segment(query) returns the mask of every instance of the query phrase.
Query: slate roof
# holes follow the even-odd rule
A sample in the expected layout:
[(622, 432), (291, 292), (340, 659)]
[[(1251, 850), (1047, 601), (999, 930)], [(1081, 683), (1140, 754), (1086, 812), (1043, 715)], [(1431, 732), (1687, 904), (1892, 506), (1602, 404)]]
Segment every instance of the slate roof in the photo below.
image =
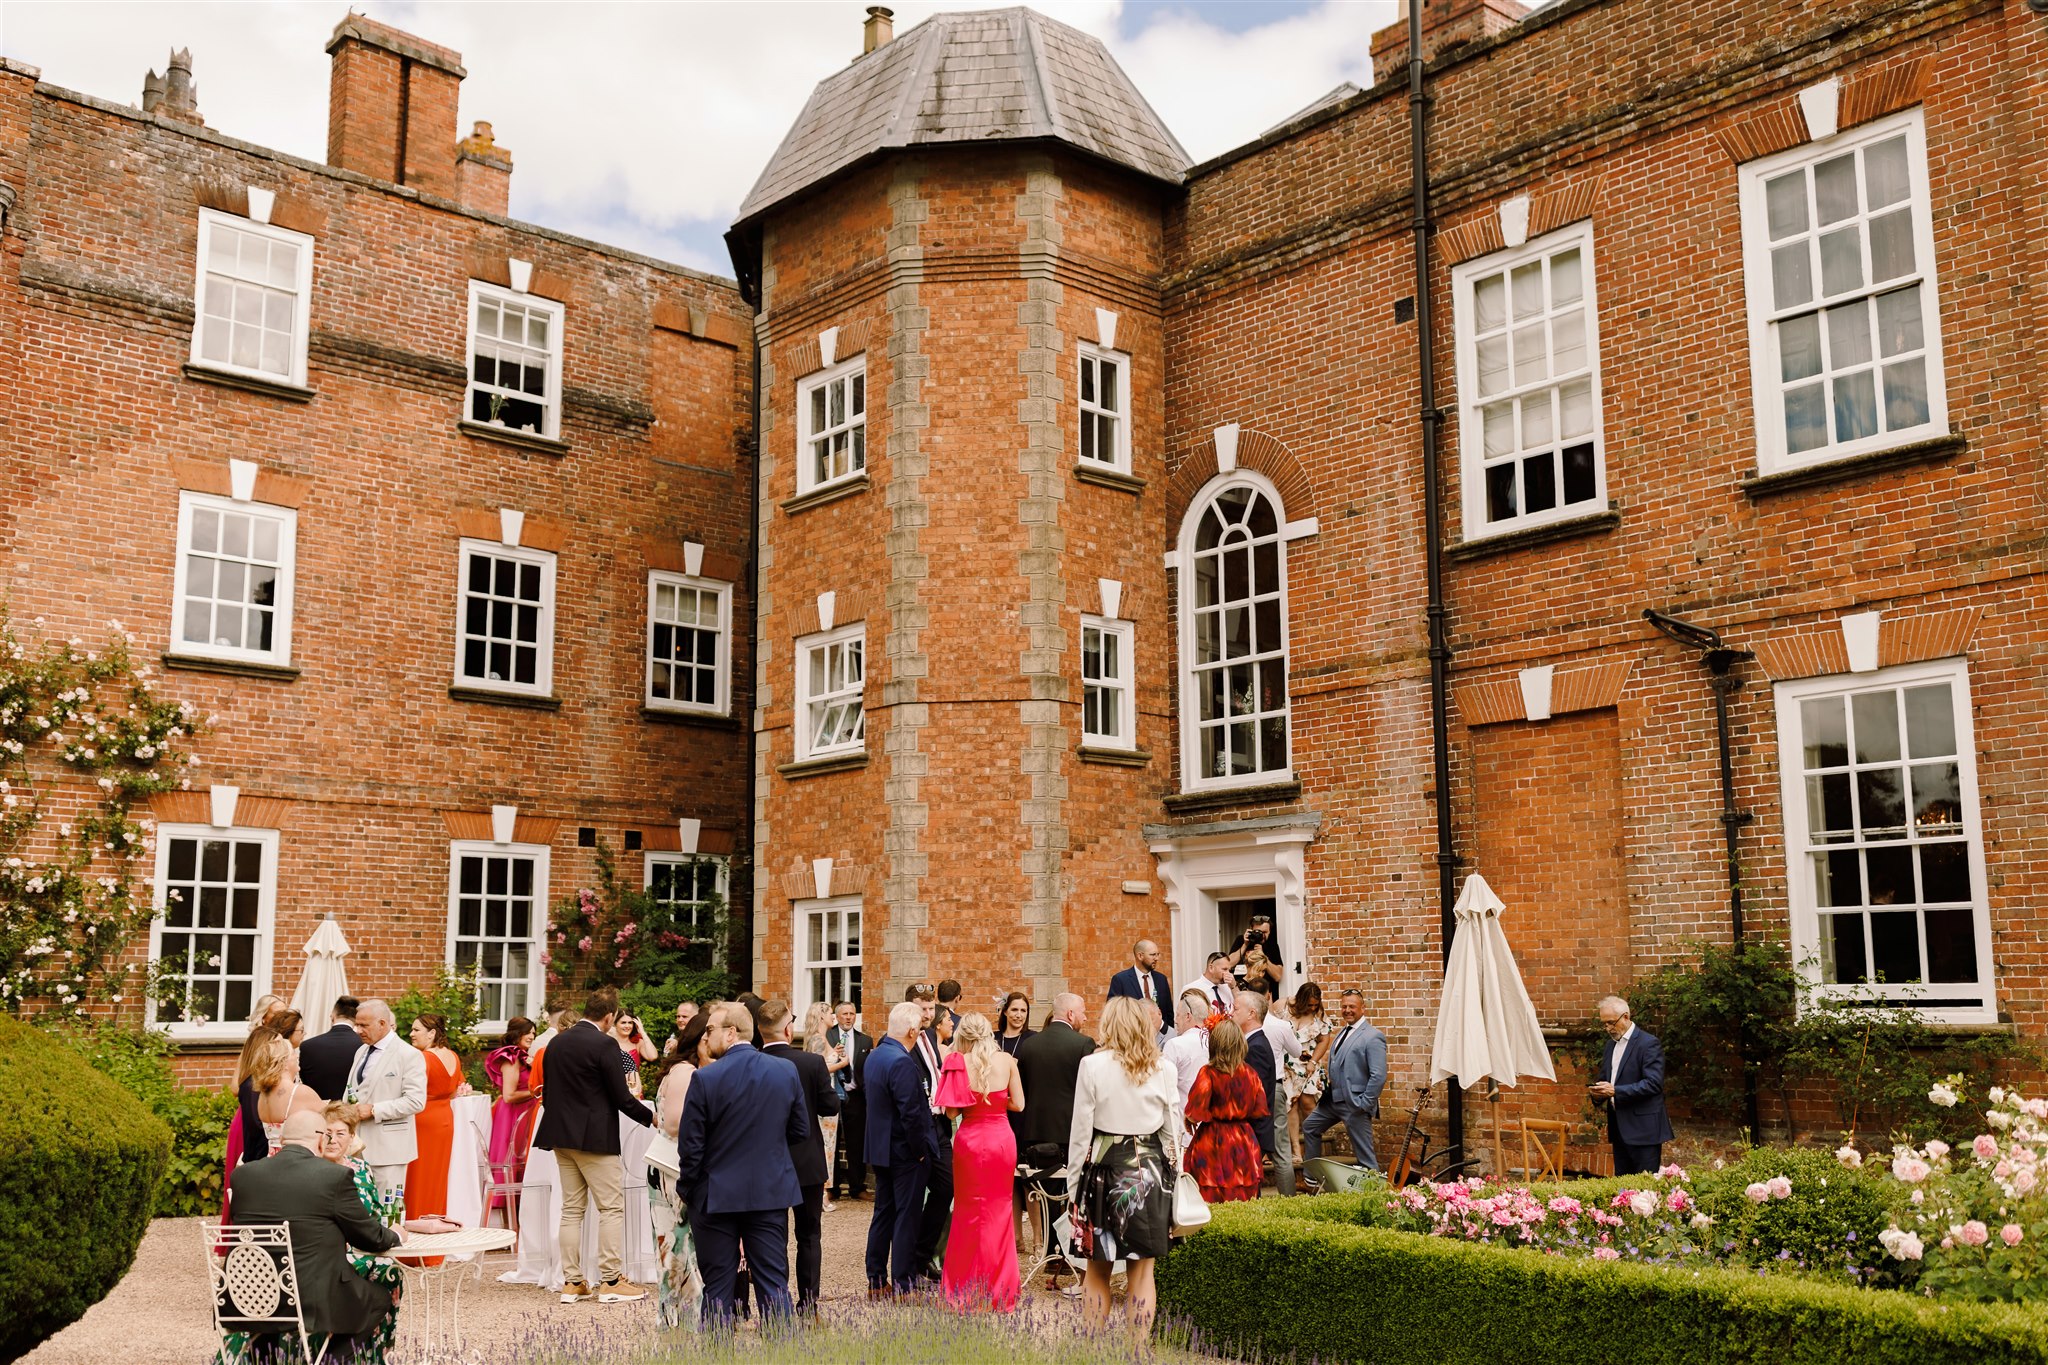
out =
[(873, 154), (896, 148), (994, 141), (1057, 140), (1148, 177), (1179, 185), (1190, 158), (1099, 40), (1024, 7), (1007, 9), (937, 14), (819, 83), (738, 212), (740, 224)]

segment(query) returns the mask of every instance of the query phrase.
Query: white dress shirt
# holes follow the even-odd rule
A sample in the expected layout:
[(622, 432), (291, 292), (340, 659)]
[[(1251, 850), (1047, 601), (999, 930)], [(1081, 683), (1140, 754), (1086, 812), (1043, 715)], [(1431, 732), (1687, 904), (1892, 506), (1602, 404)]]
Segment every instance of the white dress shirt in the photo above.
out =
[(1620, 1066), (1628, 1044), (1636, 1030), (1632, 1022), (1630, 1027), (1615, 1043), (1607, 1079), (1612, 1084), (1618, 1076)]
[(1235, 985), (1227, 978), (1221, 983), (1212, 982), (1205, 976), (1199, 976), (1182, 988), (1179, 994), (1198, 993), (1211, 1002), (1214, 1008), (1227, 1013), (1234, 1001)]
[(1273, 1051), (1275, 1076), (1278, 1080), (1285, 1080), (1287, 1059), (1301, 1056), (1303, 1047), (1298, 1034), (1290, 1022), (1276, 1013), (1269, 1012), (1262, 1025)]

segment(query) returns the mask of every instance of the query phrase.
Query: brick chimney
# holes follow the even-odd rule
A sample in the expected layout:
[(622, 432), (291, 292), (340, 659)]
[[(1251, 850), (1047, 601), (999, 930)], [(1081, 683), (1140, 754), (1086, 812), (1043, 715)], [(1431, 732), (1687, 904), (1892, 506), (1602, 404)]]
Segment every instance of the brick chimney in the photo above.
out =
[(172, 51), (164, 75), (160, 76), (152, 69), (147, 72), (144, 83), (142, 107), (145, 113), (162, 115), (180, 122), (203, 126), (204, 122), (196, 103), (196, 85), (192, 79), (192, 63), (189, 49)]
[(883, 6), (871, 6), (867, 8), (863, 29), (863, 56), (892, 41), (893, 36), (893, 10)]
[(508, 214), (509, 182), (512, 171), (511, 153), (494, 142), (492, 126), (489, 122), (476, 121), (471, 135), (457, 144), (458, 200), (464, 207), (501, 216)]
[[(1423, 0), (1422, 25), (1425, 59), (1432, 59), (1455, 47), (1502, 32), (1517, 23), (1531, 11), (1516, 0)], [(1408, 64), (1408, 5), (1416, 0), (1403, 0), (1400, 20), (1375, 34), (1370, 45), (1375, 84)]]
[(352, 12), (337, 26), (325, 50), (331, 54), (329, 164), (449, 199), (458, 199), (457, 108), (459, 85), (465, 74), (459, 54)]

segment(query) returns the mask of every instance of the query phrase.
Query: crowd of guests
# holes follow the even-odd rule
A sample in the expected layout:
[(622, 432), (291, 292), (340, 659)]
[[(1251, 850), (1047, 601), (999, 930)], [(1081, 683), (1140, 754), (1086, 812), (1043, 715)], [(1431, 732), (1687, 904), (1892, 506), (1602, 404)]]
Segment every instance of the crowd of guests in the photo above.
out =
[[(1175, 1185), (1185, 1170), (1209, 1203), (1297, 1193), (1294, 1159), (1319, 1156), (1323, 1135), (1342, 1124), (1357, 1162), (1377, 1167), (1371, 1131), (1386, 1073), (1385, 1041), (1347, 990), (1333, 1018), (1313, 981), (1278, 999), (1282, 970), (1268, 921), (1255, 921), (1231, 951), (1211, 954), (1201, 975), (1175, 991), (1147, 940), (1113, 978), (1092, 1038), (1086, 996), (1061, 992), (1035, 1029), (1031, 998), (1013, 990), (988, 1014), (963, 1007), (957, 981), (915, 983), (889, 1008), (878, 1037), (863, 1030), (857, 1001), (814, 1004), (800, 1022), (787, 1002), (756, 997), (680, 1005), (663, 1048), (609, 989), (536, 1022), (514, 1018), (481, 1065), (495, 1096), (488, 1155), (494, 1186), (484, 1217), (502, 1215), (534, 1147), (552, 1152), (559, 1175), (561, 1302), (629, 1303), (653, 1295), (666, 1326), (815, 1311), (820, 1289), (822, 1216), (840, 1199), (874, 1200), (864, 1264), (871, 1298), (929, 1293), (959, 1307), (1013, 1310), (1021, 1298), (1020, 1257), (1049, 1265), (1048, 1287), (1082, 1299), (1086, 1322), (1099, 1328), (1110, 1313), (1112, 1274), (1121, 1275), (1132, 1327), (1150, 1326), (1153, 1267), (1173, 1232)], [(422, 1013), (402, 1039), (384, 1001), (342, 999), (326, 1032), (307, 1039), (302, 1019), (276, 1001), (265, 1002), (237, 1067), (241, 1106), (229, 1138), (228, 1218), (292, 1223), (311, 1331), (344, 1338), (337, 1359), (382, 1360), (398, 1298), (393, 1222), (431, 1231), (446, 1212), (454, 1098), (470, 1090), (442, 1018)], [(621, 1118), (658, 1130), (649, 1154), (648, 1193), (659, 1275), (649, 1288), (624, 1276)], [(595, 1264), (584, 1264), (584, 1223), (597, 1220)], [(1044, 1208), (1067, 1210), (1057, 1226), (1042, 1226)], [(1060, 1284), (1073, 1262), (1086, 1266), (1074, 1285)]]

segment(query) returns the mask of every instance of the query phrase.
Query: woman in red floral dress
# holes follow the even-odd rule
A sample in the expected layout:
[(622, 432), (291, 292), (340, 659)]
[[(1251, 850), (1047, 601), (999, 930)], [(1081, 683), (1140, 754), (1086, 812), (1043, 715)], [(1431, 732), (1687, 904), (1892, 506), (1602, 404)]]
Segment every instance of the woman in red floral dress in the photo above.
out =
[(1185, 1118), (1195, 1134), (1186, 1154), (1185, 1169), (1194, 1175), (1205, 1199), (1211, 1203), (1256, 1200), (1263, 1178), (1260, 1148), (1250, 1120), (1270, 1113), (1263, 1082), (1245, 1063), (1246, 1042), (1236, 1023), (1223, 1019), (1210, 1030), (1210, 1061), (1199, 1071), (1186, 1101)]

